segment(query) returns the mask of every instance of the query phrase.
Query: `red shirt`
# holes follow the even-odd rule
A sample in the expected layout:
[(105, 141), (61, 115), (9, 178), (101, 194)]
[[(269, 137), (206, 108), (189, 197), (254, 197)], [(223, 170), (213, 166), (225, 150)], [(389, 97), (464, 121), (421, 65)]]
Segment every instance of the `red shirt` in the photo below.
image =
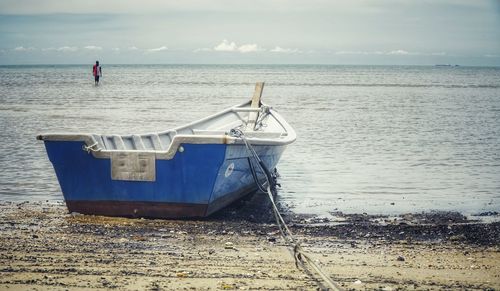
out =
[(93, 74), (94, 78), (96, 76), (100, 76), (100, 66), (94, 65), (93, 68)]

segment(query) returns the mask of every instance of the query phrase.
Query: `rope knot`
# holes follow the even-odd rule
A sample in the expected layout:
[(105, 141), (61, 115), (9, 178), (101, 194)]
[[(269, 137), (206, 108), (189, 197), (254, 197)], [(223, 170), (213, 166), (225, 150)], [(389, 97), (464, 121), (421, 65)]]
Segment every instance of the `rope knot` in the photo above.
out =
[(232, 128), (229, 133), (230, 136), (235, 137), (241, 138), (243, 135), (243, 133), (241, 129), (236, 128)]
[(98, 142), (97, 142), (93, 143), (93, 144), (89, 146), (85, 145), (84, 144), (82, 149), (88, 153), (93, 152), (97, 152), (101, 150), (102, 149), (97, 148), (93, 148), (96, 147), (98, 144)]

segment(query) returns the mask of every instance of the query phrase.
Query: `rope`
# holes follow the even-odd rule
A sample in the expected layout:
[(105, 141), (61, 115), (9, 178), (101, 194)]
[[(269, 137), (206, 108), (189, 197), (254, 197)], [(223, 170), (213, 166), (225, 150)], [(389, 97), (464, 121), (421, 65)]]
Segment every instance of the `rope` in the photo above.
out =
[(257, 121), (256, 121), (254, 129), (257, 130), (263, 127), (266, 127), (267, 125), (263, 123), (264, 119), (270, 114), (270, 109), (272, 109), (268, 106), (262, 106)]
[(98, 145), (98, 142), (96, 142), (94, 143), (93, 144), (89, 146), (83, 145), (83, 148), (82, 149), (88, 153), (93, 152), (98, 152), (102, 150), (98, 148), (97, 149), (93, 148)]
[(255, 160), (259, 166), (259, 167), (265, 175), (267, 186), (266, 191), (262, 191), (264, 186), (259, 183), (253, 164), (250, 159), (250, 157), (248, 158), (253, 177), (259, 189), (263, 192), (267, 193), (271, 203), (276, 222), (282, 236), (285, 241), (293, 251), (296, 267), (298, 267), (300, 263), (305, 270), (305, 264), (309, 264), (323, 280), (331, 290), (341, 290), (338, 284), (333, 281), (307, 253), (302, 248), (299, 240), (295, 238), (293, 234), (287, 225), (278, 209), (274, 199), (274, 197), (277, 193), (276, 186), (276, 177), (271, 174), (254, 149), (247, 139), (242, 130), (238, 128), (233, 128), (229, 134), (234, 137), (241, 138), (245, 144), (247, 150)]
[[(258, 179), (256, 171), (252, 162), (250, 158), (251, 157), (247, 157), (248, 161), (252, 175), (254, 179), (254, 181), (258, 181)], [(256, 183), (258, 187), (261, 192), (266, 193), (267, 191), (267, 189), (263, 187), (264, 186), (259, 183)]]

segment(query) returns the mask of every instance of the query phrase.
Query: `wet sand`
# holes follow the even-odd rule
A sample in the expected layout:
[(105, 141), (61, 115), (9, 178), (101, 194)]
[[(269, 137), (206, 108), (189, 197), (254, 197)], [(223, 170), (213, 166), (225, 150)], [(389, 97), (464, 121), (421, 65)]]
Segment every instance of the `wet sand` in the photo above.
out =
[[(0, 202), (0, 290), (87, 290), (91, 289), (180, 290), (216, 289), (227, 290), (315, 290), (321, 287), (320, 283), (295, 267), (294, 261), (267, 212), (249, 214), (247, 205), (236, 205), (209, 219), (178, 221), (97, 217), (68, 213), (63, 203), (31, 202), (20, 203)], [(440, 213), (391, 217), (336, 214), (335, 222), (299, 216), (289, 212), (285, 216), (294, 232), (303, 242), (303, 246), (326, 272), (345, 289), (375, 289), (390, 290), (405, 289), (430, 290), (446, 289), (491, 290), (500, 289), (500, 263), (499, 242), (500, 224), (469, 221), (457, 213)]]

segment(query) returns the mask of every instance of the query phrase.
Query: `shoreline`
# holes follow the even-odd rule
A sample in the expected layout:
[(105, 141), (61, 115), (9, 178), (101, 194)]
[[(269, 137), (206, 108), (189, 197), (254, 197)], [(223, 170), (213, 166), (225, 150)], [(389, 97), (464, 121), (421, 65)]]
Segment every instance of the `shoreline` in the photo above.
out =
[[(249, 207), (250, 201), (243, 201), (207, 219), (197, 220), (159, 220), (116, 218), (68, 214), (64, 204), (40, 202), (0, 202), (0, 281), (0, 289), (19, 290), (38, 288), (81, 290), (100, 288), (123, 290), (132, 289), (166, 290), (170, 289), (235, 290), (297, 290), (314, 290), (320, 286), (317, 281), (297, 268), (269, 213)], [(329, 275), (345, 289), (382, 289), (386, 290), (407, 289), (500, 289), (500, 223), (471, 221), (458, 213), (441, 213), (415, 214), (398, 217), (336, 214), (339, 220), (331, 222), (323, 218), (305, 217), (285, 211), (284, 216), (293, 232), (302, 242), (303, 247)]]

